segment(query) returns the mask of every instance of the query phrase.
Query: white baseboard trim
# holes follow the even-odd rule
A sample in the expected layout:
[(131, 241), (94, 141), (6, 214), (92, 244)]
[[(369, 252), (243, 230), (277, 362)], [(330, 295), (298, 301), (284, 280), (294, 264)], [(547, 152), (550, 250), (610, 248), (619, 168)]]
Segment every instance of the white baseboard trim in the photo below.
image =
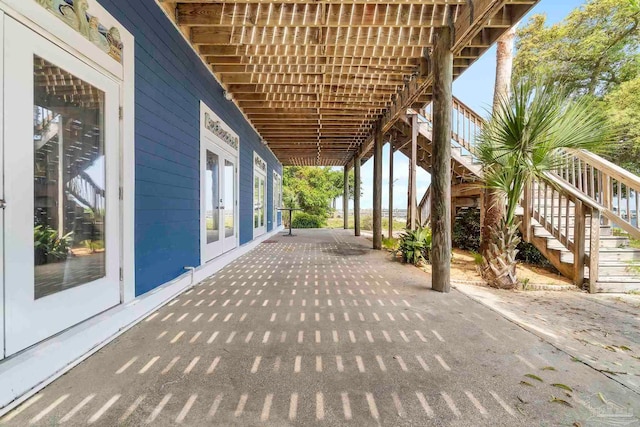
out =
[(24, 351), (0, 362), (0, 417), (22, 403), (135, 325), (179, 294), (214, 274), (225, 266), (253, 249), (263, 241), (283, 230), (281, 226), (193, 270), (127, 303), (117, 306)]

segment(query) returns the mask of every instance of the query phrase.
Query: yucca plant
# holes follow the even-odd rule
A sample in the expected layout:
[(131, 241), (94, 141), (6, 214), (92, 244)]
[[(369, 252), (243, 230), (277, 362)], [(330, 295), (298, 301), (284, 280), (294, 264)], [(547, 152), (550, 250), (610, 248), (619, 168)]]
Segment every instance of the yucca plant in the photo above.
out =
[(506, 202), (501, 222), (490, 230), (490, 239), (483, 254), (482, 275), (491, 286), (499, 288), (512, 288), (517, 285), (516, 270), (516, 248), (520, 240), (517, 234), (519, 224), (516, 218), (516, 209), (526, 185), (535, 180), (545, 180), (545, 175), (558, 167), (561, 153), (567, 149), (585, 149), (594, 150), (608, 142), (610, 133), (605, 119), (598, 108), (587, 98), (571, 99), (559, 84), (540, 78), (528, 78), (514, 83), (511, 96), (503, 98), (479, 136), (477, 154), (483, 165), (485, 187), (496, 191)]
[(417, 265), (423, 262), (428, 262), (430, 257), (431, 245), (432, 242), (431, 229), (427, 227), (419, 227), (415, 230), (408, 229), (400, 235), (397, 252), (401, 253), (402, 262)]

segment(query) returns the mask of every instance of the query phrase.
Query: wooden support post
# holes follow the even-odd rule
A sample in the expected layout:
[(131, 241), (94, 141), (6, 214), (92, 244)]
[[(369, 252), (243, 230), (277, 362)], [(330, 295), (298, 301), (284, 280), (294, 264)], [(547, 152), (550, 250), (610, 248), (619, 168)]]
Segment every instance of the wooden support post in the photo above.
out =
[(418, 130), (419, 132), (418, 116), (414, 114), (411, 117), (411, 151), (409, 167), (409, 184), (408, 207), (408, 215), (409, 227), (412, 231), (416, 229), (417, 221), (417, 147)]
[(383, 135), (381, 127), (377, 126), (374, 137), (374, 152), (373, 191), (373, 222), (372, 226), (373, 236), (373, 249), (382, 249), (382, 169), (383, 139)]
[(388, 191), (389, 195), (389, 199), (388, 203), (389, 207), (388, 218), (389, 222), (388, 227), (388, 237), (391, 238), (393, 237), (393, 197), (394, 175), (394, 170), (393, 172), (394, 164), (394, 144), (397, 144), (395, 134), (390, 143), (389, 156), (389, 189)]
[(531, 219), (533, 215), (533, 207), (531, 202), (532, 194), (532, 182), (528, 182), (525, 186), (524, 192), (523, 207), (523, 212), (522, 227), (524, 231), (523, 236), (525, 242), (530, 243), (531, 241)]
[(451, 129), (452, 108), (453, 54), (451, 50), (453, 35), (453, 29), (447, 26), (434, 29), (434, 46), (432, 56), (432, 63), (434, 71), (433, 92), (432, 171), (431, 195), (432, 257), (432, 288), (437, 291), (450, 292), (450, 270), (452, 243), (451, 228)]
[(584, 281), (585, 257), (585, 232), (586, 234), (585, 225), (585, 216), (584, 207), (581, 201), (576, 200), (575, 205), (574, 232), (573, 240), (574, 242), (574, 283), (577, 287), (582, 288)]
[(598, 209), (592, 209), (591, 216), (590, 244), (589, 265), (589, 293), (596, 293), (597, 289), (596, 285), (599, 277), (599, 259), (601, 214)]
[(360, 227), (360, 210), (361, 182), (361, 156), (356, 156), (354, 160), (354, 221), (354, 236), (361, 236)]
[(344, 166), (344, 178), (343, 201), (343, 221), (344, 229), (348, 229), (349, 227), (349, 186), (349, 171), (348, 166)]

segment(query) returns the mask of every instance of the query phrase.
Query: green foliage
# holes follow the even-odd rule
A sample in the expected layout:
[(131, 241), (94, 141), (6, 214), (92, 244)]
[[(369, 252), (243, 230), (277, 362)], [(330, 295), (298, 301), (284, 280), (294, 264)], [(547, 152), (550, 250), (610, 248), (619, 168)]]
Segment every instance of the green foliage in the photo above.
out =
[(304, 212), (299, 212), (294, 214), (292, 222), (292, 228), (323, 228), (326, 224), (326, 218), (322, 216), (309, 214)]
[(100, 240), (89, 240), (89, 239), (81, 242), (82, 245), (87, 249), (88, 249), (93, 253), (98, 252), (96, 251), (100, 250), (104, 249), (104, 241)]
[[(324, 218), (328, 217), (332, 210), (331, 205), (332, 201), (343, 194), (344, 176), (342, 171), (326, 167), (289, 166), (284, 168), (283, 173), (283, 198), (285, 206), (290, 207), (298, 207), (308, 214), (320, 216)], [(354, 189), (353, 180), (353, 173), (349, 175), (350, 181), (350, 188)]]
[(520, 261), (524, 262), (531, 265), (535, 265), (549, 269), (556, 270), (553, 266), (544, 256), (533, 244), (522, 241), (517, 246), (518, 252), (516, 258)]
[(481, 266), (483, 263), (483, 258), (482, 254), (474, 251), (471, 252), (472, 256), (476, 265)]
[(392, 238), (384, 237), (382, 239), (382, 245), (385, 249), (390, 250), (395, 252), (398, 248), (399, 243), (399, 239), (391, 237)]
[(613, 149), (607, 156), (610, 160), (635, 174), (640, 175), (640, 75), (634, 79), (622, 83), (614, 90), (605, 96), (604, 101), (604, 108), (612, 125), (619, 131), (620, 137)]
[(640, 62), (640, 34), (638, 30), (640, 22), (640, 10), (634, 8), (630, 1), (610, 0), (587, 0), (584, 5), (572, 11), (563, 21), (552, 26), (546, 26), (546, 15), (534, 15), (525, 26), (518, 31), (518, 39), (516, 43), (517, 54), (514, 61), (515, 70), (518, 75), (525, 76), (531, 73), (548, 75), (555, 81), (561, 82), (573, 95), (582, 94), (601, 96), (620, 84), (637, 76)]
[(517, 54), (514, 59), (515, 73), (522, 77), (532, 74), (547, 74), (554, 81), (559, 82), (566, 88), (571, 97), (588, 97), (598, 102), (594, 106), (605, 113), (611, 125), (619, 131), (620, 138), (605, 155), (611, 161), (635, 173), (640, 174), (640, 0), (587, 0), (584, 5), (571, 12), (566, 19), (552, 26), (547, 26), (545, 15), (534, 15), (525, 26), (518, 31)]
[(476, 252), (479, 251), (480, 245), (480, 210), (471, 208), (463, 211), (461, 215), (456, 218), (452, 238), (452, 244), (454, 248)]
[(432, 242), (431, 228), (419, 228), (415, 230), (406, 230), (400, 237), (397, 250), (401, 255), (403, 263), (409, 263), (414, 265), (418, 265), (422, 262), (429, 262)]
[(60, 237), (57, 230), (45, 225), (36, 225), (34, 228), (34, 242), (36, 265), (40, 265), (49, 262), (53, 262), (57, 260), (62, 260), (66, 259), (72, 239), (72, 232)]
[(543, 78), (531, 78), (514, 82), (512, 95), (507, 99), (500, 100), (499, 106), (483, 129), (479, 137), (478, 156), (483, 164), (485, 184), (488, 188), (496, 191), (506, 199), (505, 225), (510, 228), (515, 222), (515, 212), (525, 185), (533, 179), (544, 179), (544, 174), (555, 169), (560, 161), (558, 154), (567, 149), (586, 149), (594, 151), (611, 141), (609, 127), (606, 121), (588, 98), (571, 99), (564, 88)]

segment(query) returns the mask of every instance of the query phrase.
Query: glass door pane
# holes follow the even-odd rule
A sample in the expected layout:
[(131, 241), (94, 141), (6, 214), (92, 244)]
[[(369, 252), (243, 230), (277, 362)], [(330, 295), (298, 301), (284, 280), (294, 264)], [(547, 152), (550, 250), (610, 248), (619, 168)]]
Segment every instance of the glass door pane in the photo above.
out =
[(220, 237), (220, 223), (219, 225), (220, 209), (219, 160), (218, 155), (207, 149), (206, 154), (205, 187), (206, 220), (206, 232), (207, 244), (217, 242)]
[(265, 215), (266, 211), (265, 210), (266, 180), (262, 177), (260, 177), (260, 207), (259, 211), (260, 223), (260, 227), (264, 227), (265, 225)]
[(260, 179), (256, 174), (254, 177), (254, 228), (260, 228), (260, 213), (259, 215), (260, 207)]
[(224, 220), (225, 238), (233, 237), (235, 233), (235, 165), (230, 161), (225, 159), (224, 176)]
[[(96, 280), (105, 276), (105, 248), (106, 180), (104, 134), (104, 92), (77, 78), (46, 60), (35, 55), (34, 60), (34, 105), (33, 109), (34, 181), (34, 267), (35, 272), (34, 291), (36, 299)], [(73, 85), (73, 93), (69, 94), (69, 85)]]

